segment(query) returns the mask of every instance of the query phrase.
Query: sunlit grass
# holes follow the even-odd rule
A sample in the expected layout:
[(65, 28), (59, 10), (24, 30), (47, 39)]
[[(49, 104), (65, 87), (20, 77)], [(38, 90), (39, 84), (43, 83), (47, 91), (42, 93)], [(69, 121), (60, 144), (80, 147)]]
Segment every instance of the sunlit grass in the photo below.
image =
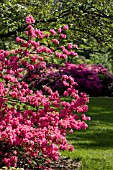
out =
[(67, 139), (73, 144), (75, 149), (73, 153), (67, 152), (68, 151), (61, 153), (64, 155), (74, 159), (78, 159), (82, 161), (82, 165), (81, 170), (112, 170), (113, 168), (113, 98), (103, 98), (100, 97), (96, 98), (90, 98), (89, 106), (89, 110), (87, 114), (89, 116), (93, 119), (89, 122), (89, 126), (87, 130), (83, 132), (83, 131), (76, 132), (72, 135), (68, 134)]

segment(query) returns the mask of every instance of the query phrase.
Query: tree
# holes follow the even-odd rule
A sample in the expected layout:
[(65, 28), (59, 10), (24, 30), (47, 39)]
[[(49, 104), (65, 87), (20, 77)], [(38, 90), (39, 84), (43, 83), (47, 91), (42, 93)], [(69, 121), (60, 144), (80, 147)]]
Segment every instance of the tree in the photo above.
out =
[[(10, 48), (11, 50), (12, 46), (12, 39), (13, 41), (13, 46), (16, 36), (21, 35), (23, 31), (27, 28), (27, 25), (23, 23), (25, 23), (25, 17), (30, 14), (33, 13), (35, 19), (36, 17), (39, 21), (42, 17), (47, 18), (46, 13), (47, 13), (49, 9), (50, 12), (50, 9), (49, 2), (45, 2), (45, 0), (27, 0), (29, 1), (24, 0), (20, 1), (16, 0), (12, 1), (11, 0), (3, 1), (5, 0), (1, 1), (0, 2), (0, 12), (2, 17), (0, 19), (0, 40), (1, 38), (0, 44), (1, 48), (7, 49)], [(15, 48), (17, 47), (12, 47)]]
[(90, 56), (91, 53), (98, 52), (103, 54), (108, 52), (112, 50), (113, 36), (113, 13), (112, 15), (113, 8), (113, 4), (112, 0), (101, 0), (97, 1), (93, 0), (67, 0), (69, 1), (61, 0), (54, 1), (48, 0), (43, 0), (35, 1), (37, 0), (31, 1), (32, 0), (26, 1), (26, 0), (18, 2), (17, 0), (13, 1), (13, 2), (9, 0), (7, 2), (3, 1), (0, 4), (1, 8), (0, 8), (2, 15), (0, 29), (1, 27), (0, 36), (1, 40), (4, 41), (10, 37), (14, 39), (17, 35), (21, 35), (24, 30), (26, 29), (26, 25), (22, 26), (23, 20), (23, 16), (32, 13), (32, 14), (36, 20), (35, 26), (36, 25), (39, 29), (46, 30), (52, 27), (53, 26), (57, 28), (63, 24), (68, 24), (70, 27), (70, 38), (73, 42), (78, 44), (79, 48), (78, 53), (85, 56)]

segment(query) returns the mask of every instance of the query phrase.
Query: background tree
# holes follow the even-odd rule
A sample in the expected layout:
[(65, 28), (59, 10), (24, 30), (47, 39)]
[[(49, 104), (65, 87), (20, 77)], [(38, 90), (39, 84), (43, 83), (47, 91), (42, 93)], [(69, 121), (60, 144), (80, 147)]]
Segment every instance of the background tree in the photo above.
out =
[(20, 1), (16, 0), (12, 1), (10, 0), (4, 1), (4, 0), (0, 2), (0, 11), (2, 15), (0, 19), (0, 40), (1, 38), (0, 46), (5, 49), (12, 47), (11, 41), (15, 39), (16, 35), (23, 36), (23, 32), (26, 28), (26, 24), (22, 25), (24, 21), (25, 15), (32, 14), (36, 21), (35, 25), (38, 28), (45, 31), (52, 27), (57, 28), (63, 24), (68, 24), (70, 28), (69, 37), (68, 41), (74, 42), (72, 43), (78, 44), (79, 48), (77, 52), (80, 55), (84, 56), (89, 59), (94, 53), (97, 59), (101, 55), (101, 61), (104, 60), (104, 63), (109, 60), (112, 61), (112, 54), (113, 46), (112, 48), (113, 40), (113, 13), (112, 15), (113, 7), (113, 0), (97, 0), (99, 1), (93, 0), (53, 0), (27, 0), (29, 1), (24, 0)]

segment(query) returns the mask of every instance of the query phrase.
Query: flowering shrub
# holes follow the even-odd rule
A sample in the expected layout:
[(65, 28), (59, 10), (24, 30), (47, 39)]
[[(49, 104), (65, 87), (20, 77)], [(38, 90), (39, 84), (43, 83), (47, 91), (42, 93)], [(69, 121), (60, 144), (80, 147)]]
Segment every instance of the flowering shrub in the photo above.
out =
[(106, 96), (113, 95), (113, 89), (111, 89), (110, 91), (109, 86), (113, 84), (113, 75), (109, 73), (109, 71), (101, 65), (95, 65), (97, 64), (90, 65), (80, 64), (78, 65), (68, 64), (65, 66), (67, 66), (64, 72), (64, 75), (67, 72), (71, 75), (78, 84), (79, 85), (78, 88), (79, 91), (83, 91), (87, 93), (91, 96)]
[(113, 74), (112, 74), (107, 70), (109, 69), (107, 69), (100, 64), (96, 65), (98, 64), (93, 64), (95, 65), (89, 65), (88, 68), (91, 69), (91, 70), (96, 72), (98, 76), (101, 81), (102, 86), (101, 93), (102, 96), (113, 96)]
[(37, 88), (41, 89), (42, 85), (46, 84), (47, 85), (52, 88), (53, 91), (58, 90), (60, 94), (63, 94), (66, 88), (65, 87), (62, 83), (62, 75), (65, 74), (74, 78), (75, 82), (79, 83), (77, 89), (82, 92), (85, 92), (91, 96), (112, 96), (113, 94), (113, 75), (109, 73), (109, 71), (101, 65), (96, 65), (74, 64), (68, 63), (63, 67), (58, 67), (58, 65), (52, 64), (48, 65), (48, 68), (42, 73), (38, 79), (38, 81), (34, 80), (36, 90)]
[[(56, 32), (52, 29), (50, 30), (49, 34), (45, 34), (40, 30), (35, 29), (31, 24), (36, 22), (31, 15), (26, 18), (26, 22), (28, 25), (28, 30), (26, 33), (30, 39), (27, 41), (19, 37), (16, 38), (16, 42), (20, 44), (21, 48), (12, 52), (12, 54), (8, 51), (0, 50), (0, 80), (1, 78), (0, 87), (0, 167), (5, 166), (9, 167), (13, 166), (22, 168), (31, 169), (34, 167), (39, 169), (40, 160), (50, 162), (49, 158), (57, 161), (60, 154), (59, 149), (73, 151), (73, 147), (66, 139), (66, 131), (68, 128), (70, 133), (73, 133), (73, 129), (78, 130), (84, 130), (88, 127), (87, 122), (91, 119), (84, 114), (88, 109), (87, 103), (89, 100), (85, 93), (79, 93), (76, 89), (77, 84), (72, 77), (64, 74), (61, 77), (63, 84), (66, 88), (64, 92), (64, 96), (70, 96), (70, 102), (62, 101), (59, 95), (58, 91), (53, 92), (51, 88), (44, 85), (42, 90), (33, 90), (34, 84), (27, 84), (24, 80), (26, 76), (30, 74), (29, 81), (31, 81), (34, 77), (36, 81), (40, 77), (41, 71), (46, 70), (46, 63), (43, 57), (46, 55), (50, 57), (52, 55), (65, 60), (68, 56), (74, 56), (78, 55), (71, 49), (77, 47), (68, 43), (67, 48), (63, 46), (61, 48), (62, 52), (58, 53), (55, 49), (44, 46), (46, 45), (41, 45), (40, 42), (44, 38), (47, 42), (50, 37), (50, 42), (55, 44), (56, 45), (60, 45), (60, 40), (54, 39), (51, 37), (58, 35), (60, 39), (66, 38), (65, 34), (61, 30), (67, 31), (69, 26), (65, 26), (61, 29)], [(34, 73), (39, 71), (39, 75)], [(44, 90), (48, 95), (44, 95)], [(54, 46), (52, 43), (52, 48)]]

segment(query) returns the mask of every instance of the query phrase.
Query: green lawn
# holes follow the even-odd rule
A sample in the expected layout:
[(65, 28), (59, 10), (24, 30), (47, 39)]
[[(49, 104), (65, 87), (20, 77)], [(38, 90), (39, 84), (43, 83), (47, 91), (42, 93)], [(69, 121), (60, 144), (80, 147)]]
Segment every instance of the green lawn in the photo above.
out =
[(67, 139), (73, 144), (75, 149), (73, 153), (67, 152), (68, 151), (61, 153), (64, 155), (74, 159), (78, 159), (82, 161), (82, 168), (79, 170), (113, 170), (113, 98), (104, 98), (100, 97), (96, 98), (90, 98), (89, 106), (89, 110), (87, 114), (89, 116), (93, 119), (89, 122), (89, 126), (87, 130), (83, 132), (83, 131), (76, 132), (72, 135), (68, 134)]

